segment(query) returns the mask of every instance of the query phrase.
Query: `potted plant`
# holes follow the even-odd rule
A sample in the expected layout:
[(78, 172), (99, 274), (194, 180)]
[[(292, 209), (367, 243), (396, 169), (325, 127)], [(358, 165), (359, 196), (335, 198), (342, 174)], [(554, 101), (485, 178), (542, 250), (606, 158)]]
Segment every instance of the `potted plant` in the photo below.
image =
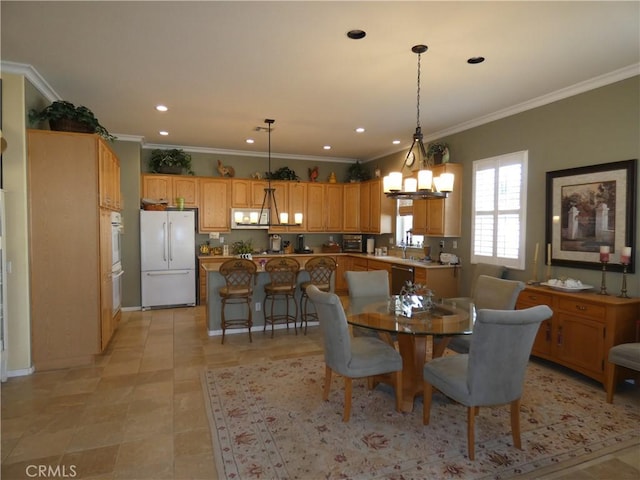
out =
[(447, 143), (437, 142), (433, 142), (428, 145), (427, 152), (427, 158), (433, 158), (435, 164), (440, 164), (444, 162), (448, 161), (449, 152)]
[(347, 172), (347, 182), (359, 182), (369, 180), (371, 176), (368, 170), (358, 161), (348, 167)]
[(80, 106), (76, 107), (73, 103), (66, 101), (55, 101), (40, 111), (33, 109), (29, 111), (29, 121), (33, 125), (43, 121), (48, 121), (51, 130), (58, 131), (66, 131), (84, 133), (95, 133), (107, 140), (111, 141), (115, 140), (115, 136), (111, 135), (99, 122), (91, 110), (84, 106)]
[(234, 255), (245, 255), (253, 253), (252, 240), (250, 239), (248, 240), (241, 240), (237, 241), (232, 244), (232, 251)]
[(191, 155), (185, 152), (181, 149), (156, 149), (152, 150), (148, 165), (152, 173), (179, 174), (186, 170), (189, 175), (195, 175), (191, 168)]
[(296, 181), (300, 179), (295, 172), (295, 171), (286, 167), (282, 167), (274, 172), (265, 172), (265, 178), (272, 180), (289, 180)]

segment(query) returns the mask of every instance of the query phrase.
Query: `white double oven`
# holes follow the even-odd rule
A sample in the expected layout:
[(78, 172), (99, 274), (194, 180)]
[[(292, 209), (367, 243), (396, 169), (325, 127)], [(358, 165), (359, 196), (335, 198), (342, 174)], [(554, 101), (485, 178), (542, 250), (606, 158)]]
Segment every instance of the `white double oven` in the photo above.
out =
[(121, 308), (122, 298), (122, 277), (124, 273), (121, 261), (121, 236), (123, 232), (123, 226), (121, 212), (111, 212), (112, 254), (112, 280), (113, 302), (113, 310), (112, 314), (115, 316)]

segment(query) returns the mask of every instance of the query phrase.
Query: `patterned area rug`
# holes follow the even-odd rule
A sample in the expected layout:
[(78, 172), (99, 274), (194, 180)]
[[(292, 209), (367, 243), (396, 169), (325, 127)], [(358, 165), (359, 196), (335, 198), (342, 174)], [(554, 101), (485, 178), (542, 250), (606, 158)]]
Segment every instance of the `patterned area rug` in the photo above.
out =
[(640, 402), (637, 394), (616, 397), (615, 405), (605, 404), (605, 392), (599, 385), (583, 377), (577, 378), (537, 362), (530, 362), (521, 409), (522, 450), (515, 449), (512, 444), (508, 406), (481, 409), (476, 421), (476, 461), (468, 461), (466, 439), (466, 409), (436, 392), (433, 399), (430, 425), (422, 426), (422, 401), (417, 399), (412, 413), (395, 413), (392, 389), (384, 385), (368, 390), (364, 379), (354, 381), (351, 419), (349, 423), (342, 423), (344, 390), (342, 377), (334, 376), (328, 403), (321, 400), (325, 364), (321, 355), (303, 358), (273, 361), (257, 365), (215, 369), (203, 373), (203, 387), (208, 410), (219, 478), (236, 479), (445, 479), (509, 478), (569, 459), (588, 455), (593, 452), (640, 436)]

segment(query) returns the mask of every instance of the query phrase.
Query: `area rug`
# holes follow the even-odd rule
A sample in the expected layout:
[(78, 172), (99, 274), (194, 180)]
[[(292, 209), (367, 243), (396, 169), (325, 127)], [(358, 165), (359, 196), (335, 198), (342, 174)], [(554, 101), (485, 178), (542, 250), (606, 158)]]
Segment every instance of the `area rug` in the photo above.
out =
[(210, 370), (203, 373), (203, 388), (209, 416), (219, 478), (236, 479), (452, 479), (510, 478), (562, 461), (589, 455), (593, 452), (640, 437), (640, 400), (637, 394), (618, 396), (614, 405), (606, 404), (604, 390), (594, 382), (533, 361), (529, 365), (521, 409), (522, 451), (512, 446), (508, 406), (481, 409), (476, 421), (476, 461), (468, 461), (466, 438), (466, 409), (438, 393), (433, 396), (430, 425), (422, 426), (422, 400), (417, 398), (413, 413), (395, 413), (393, 391), (383, 384), (369, 391), (365, 380), (354, 380), (351, 422), (342, 423), (344, 401), (343, 378), (334, 376), (328, 403), (322, 400), (324, 364), (321, 355)]

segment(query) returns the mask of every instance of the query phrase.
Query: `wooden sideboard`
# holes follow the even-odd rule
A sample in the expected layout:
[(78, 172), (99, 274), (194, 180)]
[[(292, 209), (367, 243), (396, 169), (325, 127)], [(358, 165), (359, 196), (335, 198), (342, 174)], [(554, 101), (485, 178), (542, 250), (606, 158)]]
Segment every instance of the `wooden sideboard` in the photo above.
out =
[(640, 298), (623, 299), (612, 295), (600, 295), (596, 293), (569, 293), (553, 290), (547, 287), (528, 286), (519, 296), (516, 308), (521, 309), (543, 304), (549, 306), (553, 311), (552, 318), (543, 322), (540, 327), (532, 351), (532, 355), (549, 360), (581, 373), (606, 385), (606, 366), (609, 349), (618, 344), (635, 341), (636, 322), (640, 317)]

